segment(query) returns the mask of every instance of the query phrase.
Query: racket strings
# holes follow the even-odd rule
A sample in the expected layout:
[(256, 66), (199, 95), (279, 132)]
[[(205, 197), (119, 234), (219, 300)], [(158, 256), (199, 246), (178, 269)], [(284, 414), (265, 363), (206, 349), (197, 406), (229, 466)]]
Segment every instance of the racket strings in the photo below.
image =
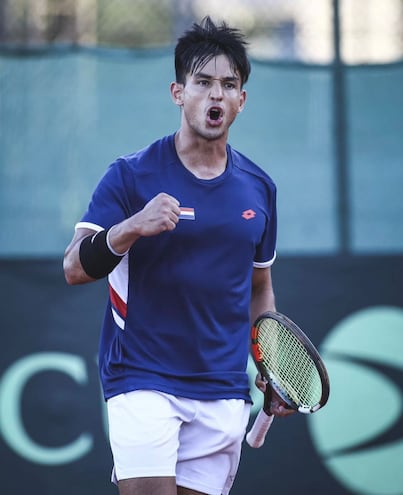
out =
[(292, 334), (284, 325), (275, 320), (264, 320), (259, 327), (258, 341), (264, 357), (263, 364), (270, 372), (272, 380), (281, 390), (287, 394), (292, 401), (298, 405), (314, 406), (320, 401), (322, 393), (322, 382), (314, 362), (299, 339)]

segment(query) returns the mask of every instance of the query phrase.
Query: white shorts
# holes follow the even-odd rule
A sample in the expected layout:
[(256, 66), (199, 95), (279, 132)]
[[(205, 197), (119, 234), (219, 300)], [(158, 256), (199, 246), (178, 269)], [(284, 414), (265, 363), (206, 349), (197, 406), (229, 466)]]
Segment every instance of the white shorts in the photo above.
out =
[(177, 485), (213, 495), (227, 495), (233, 483), (239, 464), (242, 443), (249, 418), (250, 405), (239, 399), (204, 401), (181, 398), (155, 391), (140, 390), (112, 397), (107, 403), (110, 441), (114, 462), (112, 481), (131, 478), (164, 476), (175, 477)]

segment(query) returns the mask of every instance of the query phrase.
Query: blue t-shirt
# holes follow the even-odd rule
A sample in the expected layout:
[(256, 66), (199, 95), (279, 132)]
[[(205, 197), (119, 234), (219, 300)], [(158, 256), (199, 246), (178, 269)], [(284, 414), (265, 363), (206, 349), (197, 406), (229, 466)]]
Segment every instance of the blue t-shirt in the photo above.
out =
[(251, 161), (227, 145), (228, 162), (224, 174), (210, 180), (199, 179), (183, 166), (176, 152), (173, 135), (161, 139), (141, 151), (118, 159), (110, 166), (98, 185), (86, 213), (76, 227), (89, 227), (97, 230), (106, 229), (138, 212), (158, 193), (164, 192), (176, 197), (183, 213), (175, 229), (155, 236), (140, 238), (109, 276), (109, 297), (100, 341), (99, 364), (105, 398), (136, 389), (152, 389), (184, 397), (203, 400), (238, 398), (250, 401), (248, 377), (246, 371), (249, 348), (249, 310), (253, 267), (268, 267), (274, 262), (276, 237), (276, 188), (270, 177)]

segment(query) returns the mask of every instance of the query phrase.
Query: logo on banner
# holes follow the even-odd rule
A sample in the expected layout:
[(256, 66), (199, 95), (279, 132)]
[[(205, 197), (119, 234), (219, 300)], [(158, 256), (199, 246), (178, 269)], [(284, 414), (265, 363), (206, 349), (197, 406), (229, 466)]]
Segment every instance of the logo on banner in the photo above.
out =
[(308, 424), (314, 444), (332, 475), (351, 492), (364, 495), (401, 495), (403, 491), (403, 393), (403, 310), (395, 307), (373, 307), (360, 311), (344, 319), (332, 329), (319, 349), (328, 367), (331, 385), (331, 392), (329, 402), (324, 410), (308, 418)]

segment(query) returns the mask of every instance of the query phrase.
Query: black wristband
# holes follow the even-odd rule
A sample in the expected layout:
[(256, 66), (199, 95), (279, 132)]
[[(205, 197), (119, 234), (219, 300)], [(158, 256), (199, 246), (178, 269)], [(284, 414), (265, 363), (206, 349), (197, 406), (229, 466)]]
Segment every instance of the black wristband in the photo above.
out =
[(81, 264), (86, 274), (95, 279), (101, 279), (108, 275), (118, 264), (124, 255), (119, 256), (111, 252), (107, 243), (107, 230), (103, 230), (93, 235), (87, 236), (81, 241), (79, 252), (79, 256)]

